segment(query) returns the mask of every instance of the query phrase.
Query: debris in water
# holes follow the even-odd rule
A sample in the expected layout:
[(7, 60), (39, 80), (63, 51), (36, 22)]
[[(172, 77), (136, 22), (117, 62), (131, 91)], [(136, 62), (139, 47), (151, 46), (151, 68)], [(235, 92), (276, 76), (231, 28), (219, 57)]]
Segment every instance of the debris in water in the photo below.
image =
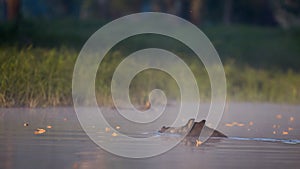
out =
[(292, 122), (294, 122), (294, 117), (290, 117), (289, 121)]
[(198, 147), (204, 142), (199, 141), (201, 140), (196, 140), (196, 142), (195, 146)]
[(241, 127), (245, 126), (245, 124), (236, 122), (231, 122), (233, 123), (226, 123), (225, 126), (230, 127), (236, 126)]
[(283, 135), (287, 135), (290, 134), (286, 131), (283, 131), (282, 134)]
[(45, 128), (51, 129), (52, 127), (53, 126), (49, 125)]
[(281, 114), (277, 114), (279, 115), (276, 115), (277, 120), (278, 119), (282, 119), (282, 115)]
[(37, 135), (42, 134), (46, 132), (46, 130), (41, 128), (37, 128), (35, 132), (34, 130), (34, 134)]
[(110, 128), (106, 127), (105, 130), (107, 132), (111, 131), (110, 130)]
[(114, 132), (113, 131), (112, 136), (116, 137), (114, 136), (118, 136), (118, 134)]
[(147, 101), (145, 105), (144, 109), (147, 110), (151, 108), (151, 104), (150, 101)]
[(243, 127), (245, 125), (242, 123), (236, 123), (236, 126)]
[(119, 130), (120, 128), (120, 126), (116, 126), (116, 129)]
[(226, 123), (225, 126), (230, 127), (234, 126), (230, 123)]

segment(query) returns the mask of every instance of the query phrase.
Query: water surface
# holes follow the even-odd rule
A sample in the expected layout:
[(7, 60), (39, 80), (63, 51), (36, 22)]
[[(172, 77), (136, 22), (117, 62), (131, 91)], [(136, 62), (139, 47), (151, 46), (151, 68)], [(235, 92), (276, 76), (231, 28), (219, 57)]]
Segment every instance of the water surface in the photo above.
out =
[[(41, 168), (46, 169), (55, 168), (92, 169), (99, 168), (103, 169), (120, 168), (128, 169), (135, 168), (168, 168), (177, 169), (194, 168), (213, 169), (266, 168), (278, 169), (287, 168), (299, 168), (300, 164), (300, 146), (299, 142), (300, 138), (300, 106), (267, 104), (239, 103), (231, 103), (227, 108), (219, 125), (218, 129), (230, 137), (229, 138), (215, 139), (199, 146), (180, 144), (173, 149), (161, 155), (155, 157), (143, 159), (133, 159), (125, 158), (113, 155), (103, 150), (91, 141), (82, 129), (78, 121), (75, 113), (73, 107), (59, 108), (48, 108), (28, 109), (22, 108), (4, 109), (0, 109), (0, 169), (12, 169), (17, 168), (24, 169)], [(123, 123), (118, 121), (110, 111), (114, 111), (107, 109), (106, 116), (114, 127), (126, 128)], [(38, 128), (46, 129), (46, 133), (35, 135), (34, 131)], [(150, 132), (157, 129), (152, 126), (142, 129)], [(209, 105), (203, 105), (200, 111), (207, 111)], [(98, 132), (111, 132), (107, 129), (102, 129)], [(199, 116), (197, 120), (201, 120), (204, 117)], [(25, 127), (24, 124), (28, 122), (29, 126)], [(51, 125), (51, 129), (46, 127)]]

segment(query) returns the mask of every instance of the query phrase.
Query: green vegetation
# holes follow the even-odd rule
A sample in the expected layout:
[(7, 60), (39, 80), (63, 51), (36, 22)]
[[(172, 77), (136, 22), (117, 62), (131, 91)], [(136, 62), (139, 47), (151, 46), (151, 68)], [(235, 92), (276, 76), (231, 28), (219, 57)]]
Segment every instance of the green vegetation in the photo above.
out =
[(64, 48), (60, 49), (53, 49), (31, 48), (31, 47), (19, 49), (15, 47), (0, 48), (1, 53), (0, 60), (0, 77), (1, 81), (0, 86), (0, 106), (27, 106), (31, 107), (49, 105), (66, 105), (71, 103), (71, 86), (73, 66), (76, 58), (76, 51)]
[[(85, 40), (104, 23), (93, 22), (60, 21), (54, 23), (26, 21), (21, 23), (20, 27), (13, 30), (9, 24), (0, 28), (1, 39), (0, 44), (0, 107), (20, 106), (34, 107), (39, 106), (63, 106), (72, 104), (72, 75), (75, 62), (79, 51)], [(249, 27), (237, 25), (232, 27), (214, 26), (207, 26), (202, 29), (211, 40), (219, 53), (224, 65), (227, 81), (228, 100), (235, 101), (274, 102), (300, 104), (300, 58), (300, 30), (291, 30), (287, 32), (277, 28)], [(197, 78), (201, 99), (208, 101), (210, 97), (210, 86), (207, 74), (200, 60), (188, 49), (184, 45), (169, 38), (150, 35), (133, 37), (121, 42), (108, 53), (99, 67), (96, 82), (96, 94), (100, 105), (111, 105), (110, 82), (115, 69), (126, 56), (134, 51), (147, 47), (160, 47), (175, 53), (187, 63)], [(130, 93), (132, 101), (137, 104), (142, 104), (151, 90), (155, 88), (162, 88), (170, 99), (179, 99), (178, 88), (175, 81), (166, 73), (156, 70), (148, 70), (142, 72), (135, 77), (130, 86)]]

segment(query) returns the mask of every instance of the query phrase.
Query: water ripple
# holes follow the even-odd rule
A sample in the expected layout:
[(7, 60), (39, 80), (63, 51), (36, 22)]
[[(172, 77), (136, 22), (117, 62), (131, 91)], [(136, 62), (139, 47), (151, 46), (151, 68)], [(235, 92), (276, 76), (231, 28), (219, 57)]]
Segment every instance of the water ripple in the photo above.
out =
[(235, 137), (228, 137), (228, 139), (234, 140), (249, 141), (257, 141), (272, 142), (279, 142), (289, 144), (300, 144), (300, 140), (294, 139), (283, 139), (267, 138), (251, 138)]

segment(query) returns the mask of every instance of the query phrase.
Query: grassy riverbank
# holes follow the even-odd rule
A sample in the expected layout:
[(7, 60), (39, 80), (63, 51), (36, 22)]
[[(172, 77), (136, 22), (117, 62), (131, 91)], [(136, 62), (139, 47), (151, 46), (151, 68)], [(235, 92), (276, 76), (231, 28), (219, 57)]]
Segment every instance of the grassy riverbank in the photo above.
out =
[[(4, 25), (0, 30), (0, 35), (3, 37), (0, 42), (0, 107), (24, 106), (28, 107), (45, 106), (57, 106), (72, 105), (72, 74), (77, 55), (81, 47), (90, 34), (99, 28), (101, 24), (94, 22), (79, 23), (72, 21), (67, 21), (48, 24), (46, 23), (25, 22), (13, 32), (10, 25)], [(228, 100), (239, 101), (273, 102), (299, 104), (300, 100), (300, 30), (283, 31), (277, 28), (245, 27), (247, 26), (236, 25), (231, 27), (215, 26), (207, 26), (202, 29), (211, 40), (218, 52), (224, 65), (227, 81)], [(154, 36), (149, 37), (145, 36), (129, 39), (130, 43), (122, 42), (107, 55), (99, 67), (96, 83), (97, 98), (100, 104), (111, 105), (110, 88), (110, 82), (114, 68), (130, 53), (144, 47), (160, 47), (174, 52), (184, 60), (196, 76), (199, 84), (201, 100), (210, 100), (210, 86), (206, 72), (200, 61), (187, 49), (181, 43), (173, 43), (171, 39), (166, 38), (162, 41)], [(130, 87), (131, 100), (136, 103), (142, 103), (147, 96), (148, 92), (155, 88), (162, 88), (171, 99), (179, 98), (177, 84), (168, 74), (159, 71), (152, 70), (143, 72), (134, 79)], [(156, 45), (158, 40), (163, 43)], [(141, 46), (140, 40), (144, 40)]]

